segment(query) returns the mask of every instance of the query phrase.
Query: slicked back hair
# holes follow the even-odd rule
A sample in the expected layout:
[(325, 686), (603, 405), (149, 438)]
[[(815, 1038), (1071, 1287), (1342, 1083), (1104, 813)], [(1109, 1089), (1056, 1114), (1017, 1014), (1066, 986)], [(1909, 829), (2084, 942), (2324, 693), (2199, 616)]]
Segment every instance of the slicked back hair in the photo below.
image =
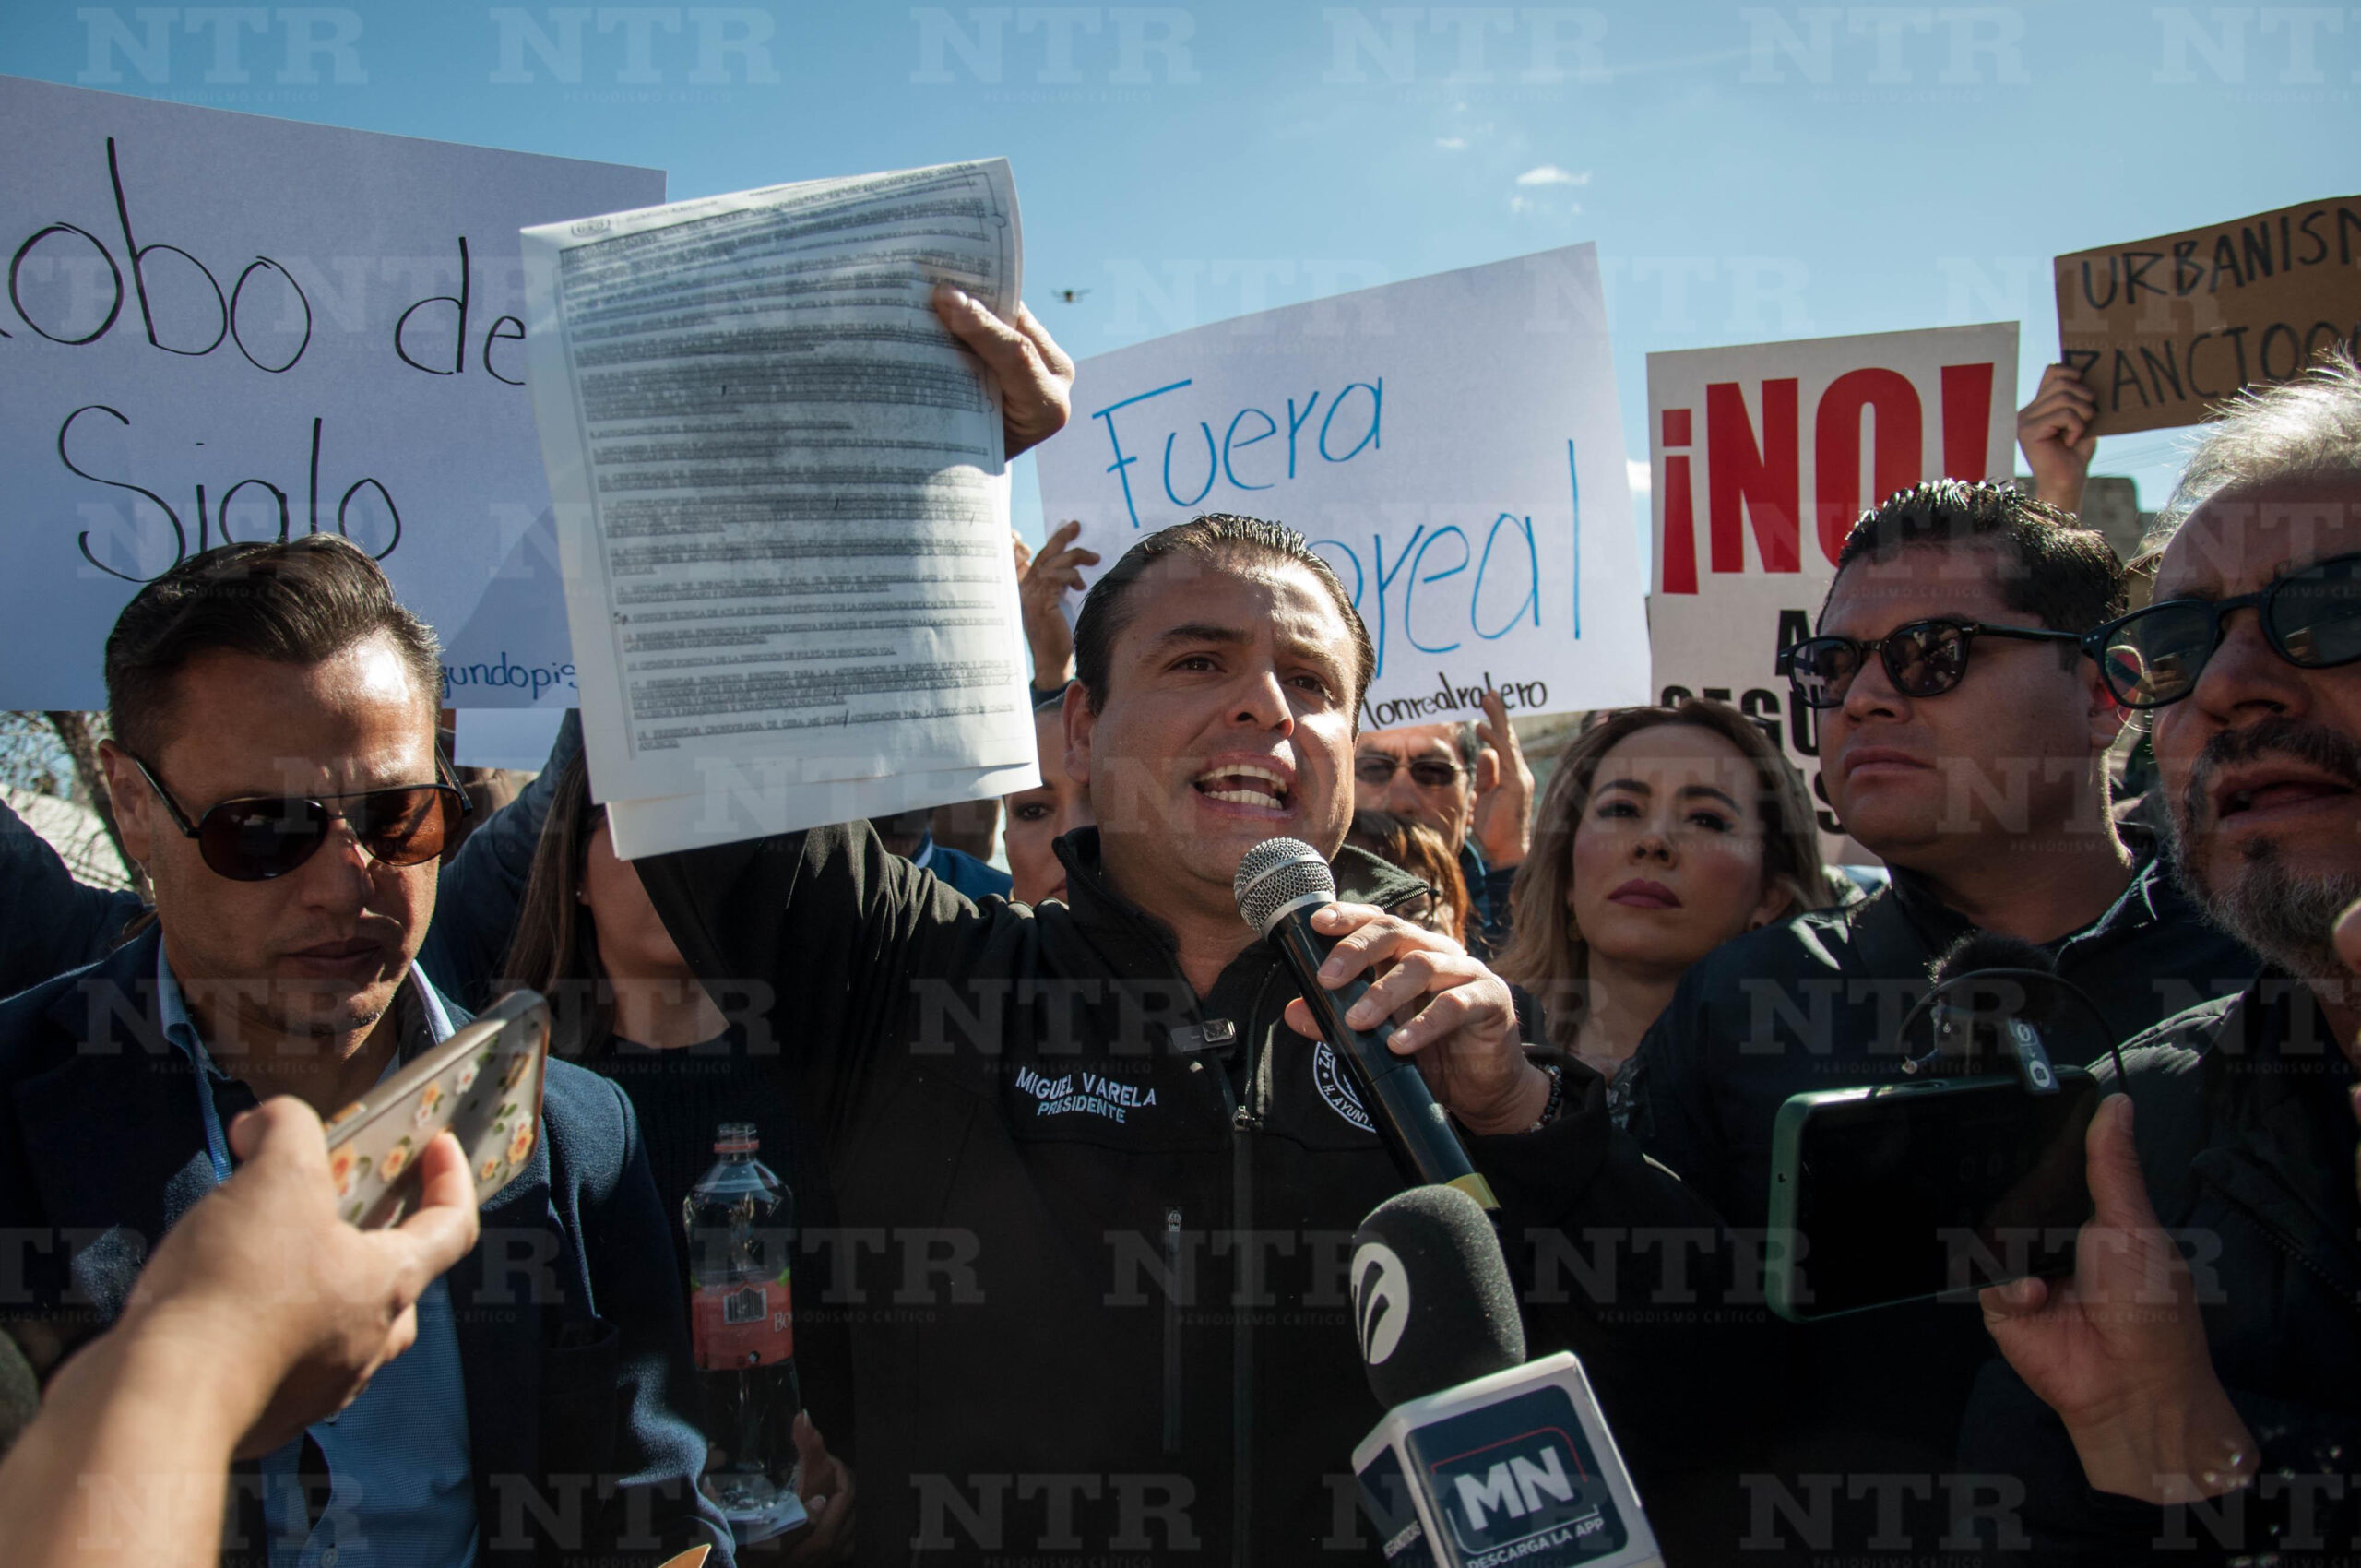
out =
[[(2101, 533), (2080, 526), (2073, 517), (2007, 485), (1941, 479), (1897, 493), (1857, 521), (1839, 551), (1836, 574), (1821, 611), (1822, 617), (1846, 568), (1865, 559), (1873, 564), (1892, 561), (1904, 550), (1975, 548), (1992, 552), (1997, 559), (1992, 582), (2003, 605), (2048, 629), (2082, 634), (2125, 612), (2126, 580), (2124, 565)], [(2081, 657), (2079, 650), (2061, 644), (2067, 664)]]
[(122, 611), (105, 644), (104, 669), (113, 733), (121, 745), (152, 762), (166, 734), (176, 677), (191, 659), (207, 651), (226, 650), (280, 664), (313, 665), (381, 632), (391, 636), (431, 714), (441, 688), (440, 647), (433, 629), (399, 603), (375, 561), (339, 535), (312, 534), (287, 540), (236, 542), (192, 555), (146, 585)]
[(1295, 564), (1311, 572), (1326, 588), (1348, 629), (1352, 644), (1353, 685), (1348, 705), (1358, 729), (1359, 707), (1372, 674), (1376, 656), (1365, 625), (1335, 572), (1296, 530), (1281, 524), (1233, 514), (1209, 514), (1161, 529), (1136, 541), (1089, 590), (1077, 619), (1074, 635), (1076, 674), (1094, 713), (1102, 710), (1107, 698), (1113, 643), (1129, 620), (1124, 604), (1135, 583), (1160, 560), (1178, 555), (1192, 555), (1206, 563), (1234, 555)]
[(2196, 510), (2215, 495), (2285, 482), (2343, 481), (2361, 486), (2361, 367), (2346, 350), (2327, 352), (2299, 378), (2275, 386), (2248, 389), (2230, 400), (2190, 456), (2171, 497), (2143, 545), (2143, 555), (2158, 551)]

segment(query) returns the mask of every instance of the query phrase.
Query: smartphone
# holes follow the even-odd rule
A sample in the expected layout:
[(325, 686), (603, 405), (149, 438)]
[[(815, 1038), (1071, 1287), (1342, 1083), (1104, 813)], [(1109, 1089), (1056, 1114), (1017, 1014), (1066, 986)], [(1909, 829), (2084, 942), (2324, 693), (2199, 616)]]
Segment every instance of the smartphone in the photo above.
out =
[(1786, 1100), (1774, 1122), (1765, 1274), (1767, 1303), (1784, 1319), (1807, 1322), (1887, 1305), (1973, 1291), (2015, 1278), (2071, 1273), (2077, 1230), (2093, 1213), (2086, 1182), (2084, 1137), (2100, 1097), (2096, 1081), (2082, 1068), (2060, 1067), (2056, 1094), (2033, 1094), (2013, 1075), (1982, 1075), (1802, 1094)]
[(412, 1166), (419, 1153), (443, 1130), (455, 1134), (474, 1177), (479, 1203), (489, 1200), (525, 1167), (538, 1140), (550, 1028), (550, 1007), (537, 992), (516, 990), (439, 1045), (409, 1063), (337, 1114), (326, 1125), (330, 1163), (341, 1218), (363, 1229), (397, 1225), (417, 1202), (420, 1184)]

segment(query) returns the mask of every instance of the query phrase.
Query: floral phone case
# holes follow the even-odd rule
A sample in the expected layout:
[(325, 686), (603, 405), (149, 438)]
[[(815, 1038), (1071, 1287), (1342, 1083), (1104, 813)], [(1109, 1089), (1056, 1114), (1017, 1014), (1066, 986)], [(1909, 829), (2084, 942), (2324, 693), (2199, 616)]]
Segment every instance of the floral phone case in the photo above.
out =
[(420, 1152), (444, 1129), (455, 1134), (474, 1177), (479, 1203), (491, 1199), (526, 1166), (538, 1137), (550, 1025), (549, 1005), (536, 992), (516, 991), (338, 1113), (327, 1124), (330, 1167), (341, 1218), (364, 1229), (397, 1224), (417, 1201), (419, 1184), (410, 1167)]

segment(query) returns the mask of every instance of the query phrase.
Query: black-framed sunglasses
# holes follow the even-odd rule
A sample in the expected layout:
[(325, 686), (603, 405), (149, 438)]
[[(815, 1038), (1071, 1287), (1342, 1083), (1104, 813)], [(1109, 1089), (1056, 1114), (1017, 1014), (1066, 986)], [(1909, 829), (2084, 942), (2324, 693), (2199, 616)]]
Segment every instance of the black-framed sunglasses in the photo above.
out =
[(2256, 606), (2266, 640), (2280, 659), (2300, 669), (2329, 669), (2361, 660), (2361, 552), (2330, 557), (2280, 576), (2257, 592), (2218, 600), (2179, 599), (2154, 603), (2095, 629), (2085, 642), (2114, 695), (2126, 707), (2142, 711), (2167, 706), (2190, 695), (2213, 653), (2222, 645), (2227, 617), (2241, 608)]
[(344, 820), (373, 861), (405, 868), (440, 857), (457, 822), (472, 812), (473, 804), (435, 750), (437, 782), (310, 798), (243, 798), (220, 802), (193, 823), (144, 759), (130, 757), (184, 836), (196, 840), (207, 867), (231, 881), (266, 881), (288, 874), (308, 861), (326, 841), (335, 820)]
[(1973, 642), (1978, 637), (2084, 644), (2081, 635), (2044, 628), (2002, 626), (1969, 621), (1932, 619), (1906, 623), (1875, 642), (1833, 636), (1815, 636), (1792, 645), (1779, 655), (1777, 670), (1789, 678), (1797, 703), (1821, 711), (1841, 707), (1857, 672), (1869, 652), (1876, 650), (1895, 690), (1911, 699), (1936, 696), (1953, 689), (1964, 676)]
[(1423, 756), (1404, 763), (1390, 754), (1372, 753), (1357, 755), (1354, 771), (1357, 779), (1374, 788), (1383, 788), (1390, 784), (1397, 771), (1406, 768), (1414, 783), (1422, 789), (1438, 790), (1454, 786), (1466, 771), (1455, 763), (1440, 757)]

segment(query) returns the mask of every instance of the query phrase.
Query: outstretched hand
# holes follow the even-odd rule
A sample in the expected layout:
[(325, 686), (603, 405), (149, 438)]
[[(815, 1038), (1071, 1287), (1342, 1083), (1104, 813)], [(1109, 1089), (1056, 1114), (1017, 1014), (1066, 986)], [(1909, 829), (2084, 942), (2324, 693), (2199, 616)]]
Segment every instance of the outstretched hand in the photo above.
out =
[(1010, 458), (1058, 433), (1069, 419), (1075, 364), (1026, 307), (1020, 303), (1014, 323), (1003, 321), (969, 294), (947, 283), (936, 286), (931, 303), (948, 329), (982, 361), (998, 384), (1002, 398), (1005, 457)]
[(2191, 1271), (2153, 1212), (2140, 1170), (2130, 1097), (2117, 1094), (2103, 1101), (2086, 1136), (2087, 1173), (2094, 1213), (2077, 1236), (2075, 1274), (2064, 1280), (2020, 1279), (1980, 1293), (1986, 1325), (2012, 1369), (2065, 1421), (2092, 1488), (2162, 1504), (2216, 1495), (2247, 1484), (2257, 1469), (2256, 1445), (2214, 1374)]
[(238, 1117), (228, 1133), (241, 1167), (172, 1229), (139, 1276), (116, 1334), (150, 1334), (185, 1341), (192, 1358), (234, 1375), (243, 1457), (267, 1453), (352, 1401), (378, 1369), (409, 1347), (416, 1336), (415, 1302), (427, 1288), (474, 1245), (479, 1229), (474, 1187), (457, 1143), (446, 1133), (431, 1141), (416, 1160), (422, 1189), (418, 1206), (396, 1229), (363, 1232), (339, 1220), (324, 1134), (315, 1112), (292, 1097), (276, 1097)]

